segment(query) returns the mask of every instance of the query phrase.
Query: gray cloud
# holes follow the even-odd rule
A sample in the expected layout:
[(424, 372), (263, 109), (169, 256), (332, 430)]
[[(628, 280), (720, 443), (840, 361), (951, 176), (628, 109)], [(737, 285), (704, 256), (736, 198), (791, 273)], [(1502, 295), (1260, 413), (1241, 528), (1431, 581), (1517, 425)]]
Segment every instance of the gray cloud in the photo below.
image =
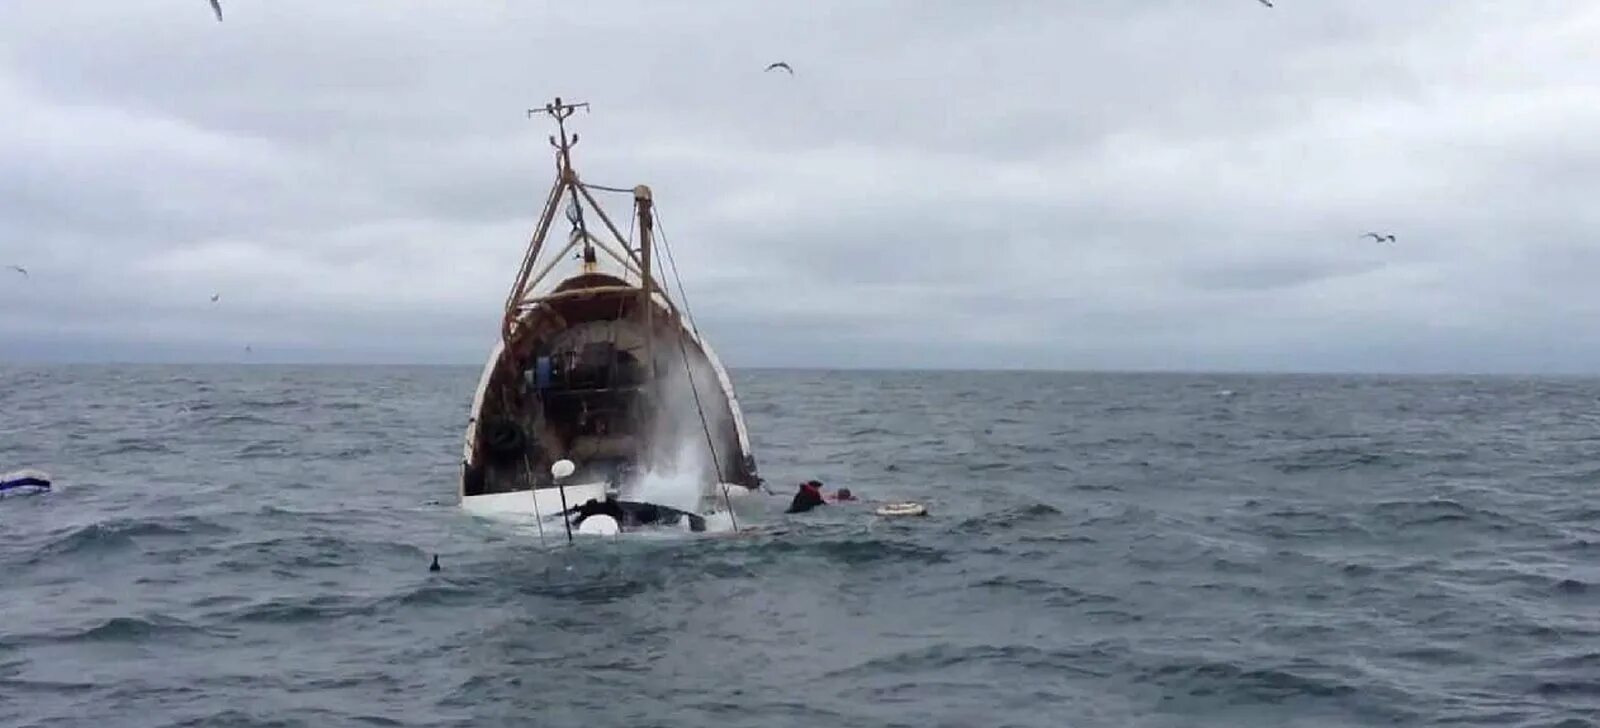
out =
[[(467, 4), (286, 0), (229, 3), (227, 22), (171, 0), (54, 3), (20, 1), (0, 11), (0, 263), (26, 263), (35, 275), (0, 298), (0, 357), (232, 359), (242, 344), (302, 360), (477, 361), (492, 339), (506, 287), (550, 178), (546, 125), (521, 113), (557, 94), (595, 103), (577, 122), (583, 174), (602, 184), (652, 184), (696, 314), (732, 365), (1596, 371), (1600, 347), (1582, 335), (1600, 310), (1600, 288), (1591, 283), (1600, 226), (1600, 73), (1600, 9), (1576, 0), (1327, 3), (1164, 0), (1142, 3), (938, 2)], [(1397, 232), (1400, 244), (1380, 247), (1356, 237), (1370, 228)], [(760, 72), (778, 58), (796, 67), (794, 78)]]

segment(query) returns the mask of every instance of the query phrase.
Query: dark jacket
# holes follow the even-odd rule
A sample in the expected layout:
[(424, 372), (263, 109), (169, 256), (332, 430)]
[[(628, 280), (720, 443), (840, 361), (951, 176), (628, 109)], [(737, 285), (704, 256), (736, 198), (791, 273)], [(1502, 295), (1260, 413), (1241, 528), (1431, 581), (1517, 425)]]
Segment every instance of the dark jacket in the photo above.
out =
[(570, 515), (575, 513), (579, 516), (571, 523), (575, 526), (580, 525), (588, 517), (596, 515), (609, 515), (620, 524), (623, 519), (623, 510), (619, 502), (614, 499), (609, 498), (604, 501), (591, 499), (584, 503), (568, 510), (564, 515)]
[(801, 485), (785, 513), (802, 513), (826, 504), (820, 489), (816, 484), (807, 483)]

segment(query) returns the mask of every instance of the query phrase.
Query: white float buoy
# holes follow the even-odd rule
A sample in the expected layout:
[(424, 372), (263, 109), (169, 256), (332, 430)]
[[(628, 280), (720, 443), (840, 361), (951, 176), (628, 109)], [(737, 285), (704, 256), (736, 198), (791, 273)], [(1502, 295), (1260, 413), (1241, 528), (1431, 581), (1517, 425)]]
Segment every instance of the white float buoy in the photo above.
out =
[(914, 517), (927, 515), (927, 509), (922, 504), (913, 502), (900, 502), (883, 505), (876, 509), (875, 514), (882, 517)]
[(604, 536), (617, 534), (620, 530), (619, 523), (610, 515), (598, 514), (584, 519), (577, 529), (578, 534)]

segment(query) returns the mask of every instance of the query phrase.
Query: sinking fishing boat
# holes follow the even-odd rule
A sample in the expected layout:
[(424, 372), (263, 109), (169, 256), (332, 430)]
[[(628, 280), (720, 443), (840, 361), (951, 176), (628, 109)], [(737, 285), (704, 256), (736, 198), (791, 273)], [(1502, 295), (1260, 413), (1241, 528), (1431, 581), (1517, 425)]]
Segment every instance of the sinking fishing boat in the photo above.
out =
[[(658, 228), (652, 191), (647, 187), (617, 188), (588, 183), (573, 169), (572, 152), (580, 136), (568, 133), (564, 121), (588, 104), (570, 104), (557, 100), (528, 114), (549, 114), (558, 126), (550, 141), (555, 151), (557, 174), (505, 303), (500, 339), (492, 350), (474, 395), (465, 441), (460, 496), (465, 511), (491, 517), (545, 521), (591, 500), (604, 501), (608, 493), (623, 503), (702, 515), (726, 513), (734, 528), (733, 501), (761, 484), (731, 379), (681, 302), (670, 294), (657, 267), (661, 252), (672, 253)], [(627, 236), (599, 200), (604, 195), (631, 207)], [(570, 227), (563, 243), (546, 245), (560, 212)]]

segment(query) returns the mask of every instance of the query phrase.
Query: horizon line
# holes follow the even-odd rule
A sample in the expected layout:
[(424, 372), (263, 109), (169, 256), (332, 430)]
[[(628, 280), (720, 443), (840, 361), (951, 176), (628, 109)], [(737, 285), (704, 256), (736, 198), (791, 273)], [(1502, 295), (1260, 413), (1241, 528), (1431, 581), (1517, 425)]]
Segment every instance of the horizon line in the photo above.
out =
[[(728, 367), (730, 371), (910, 373), (1144, 375), (1331, 377), (1336, 376), (1418, 378), (1509, 378), (1524, 377), (1547, 378), (1600, 378), (1600, 370), (1560, 370), (1538, 371), (1512, 370), (1484, 371), (1456, 370), (1407, 370), (1403, 371), (1361, 370), (1342, 368), (1314, 369), (1228, 369), (1140, 367), (1119, 368), (1039, 367), (894, 366), (808, 365), (799, 366), (748, 365)], [(0, 359), (0, 368), (188, 367), (201, 368), (388, 368), (482, 369), (481, 364), (432, 362), (324, 361), (154, 361), (14, 360)]]

